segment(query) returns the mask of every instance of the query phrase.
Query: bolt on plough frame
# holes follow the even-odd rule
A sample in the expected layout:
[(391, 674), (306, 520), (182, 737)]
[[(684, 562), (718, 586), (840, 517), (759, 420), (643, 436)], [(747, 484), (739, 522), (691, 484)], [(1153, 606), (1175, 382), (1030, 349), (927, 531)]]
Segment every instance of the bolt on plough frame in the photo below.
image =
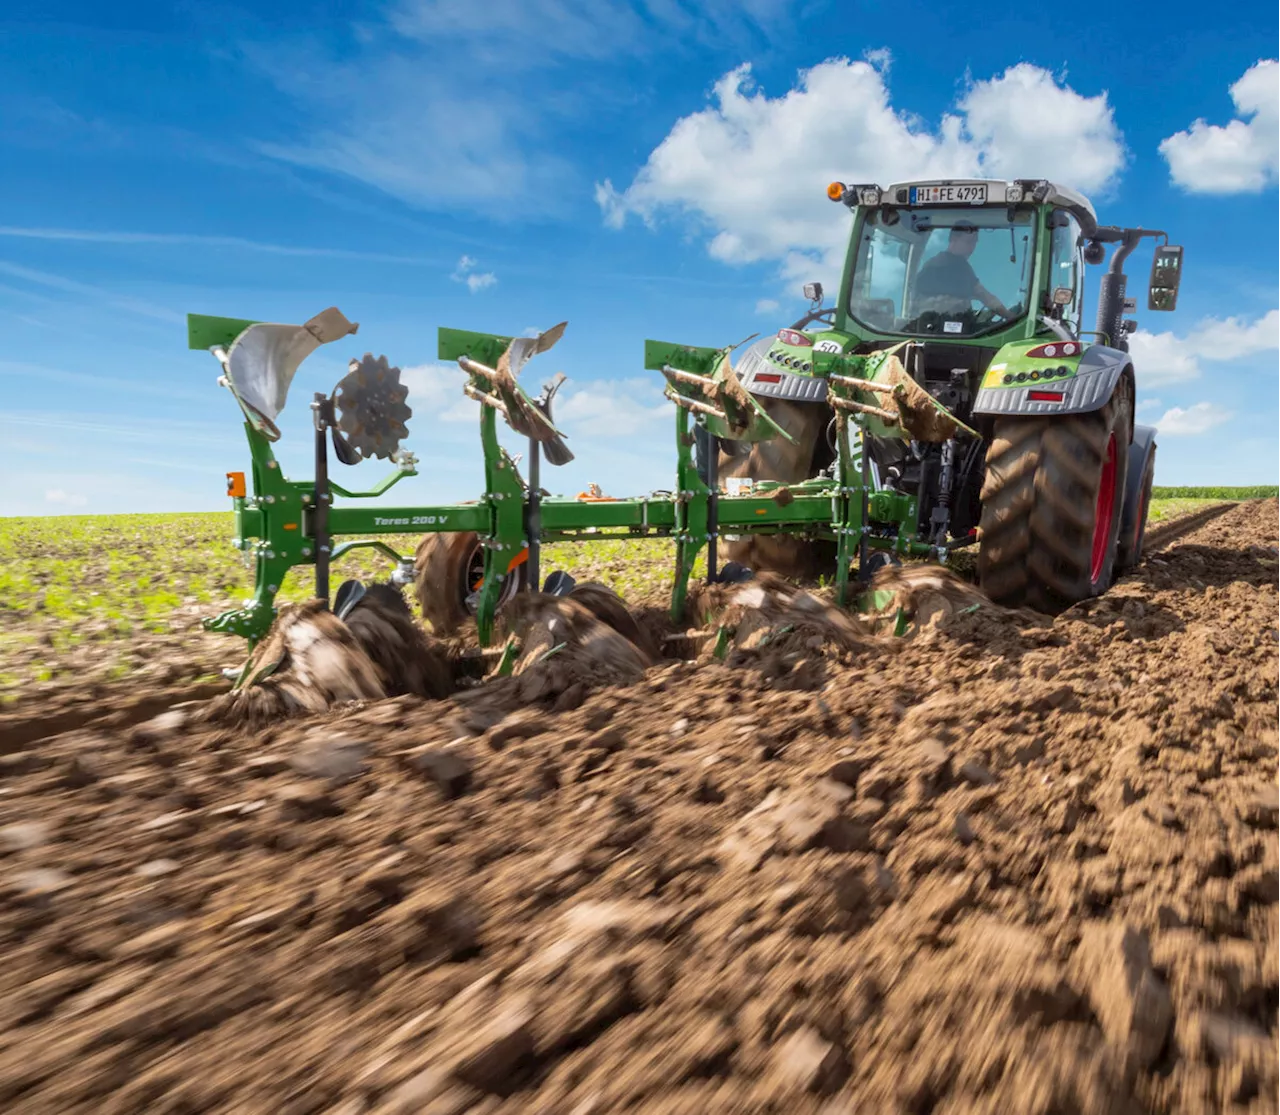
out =
[[(335, 308), (299, 327), (189, 314), (189, 348), (211, 350), (225, 370), (219, 382), (230, 389), (244, 412), (251, 459), (251, 492), (242, 473), (227, 473), (235, 517), (235, 546), (256, 561), (255, 593), (242, 607), (205, 620), (206, 629), (241, 635), (253, 645), (267, 633), (275, 617), (275, 597), (290, 567), (312, 565), (316, 570), (316, 596), (328, 601), (330, 563), (356, 548), (373, 548), (396, 564), (391, 580), (403, 584), (413, 577), (413, 561), (376, 536), (474, 531), (483, 545), (483, 577), (475, 610), (479, 641), (489, 646), (505, 580), (527, 561), (527, 583), (538, 590), (540, 545), (607, 538), (671, 538), (677, 545), (669, 611), (674, 621), (683, 619), (690, 575), (705, 548), (708, 580), (716, 580), (718, 537), (779, 534), (836, 542), (834, 580), (840, 604), (848, 601), (851, 567), (872, 549), (921, 556), (943, 554), (916, 538), (917, 497), (878, 486), (861, 447), (863, 433), (908, 437), (894, 403), (906, 401), (891, 350), (863, 356), (815, 352), (814, 373), (826, 379), (834, 420), (835, 462), (824, 474), (800, 483), (755, 482), (744, 495), (720, 492), (714, 449), (700, 472), (694, 453), (696, 426), (722, 441), (757, 441), (786, 435), (739, 383), (731, 365), (732, 347), (718, 349), (647, 340), (644, 366), (665, 376), (667, 397), (676, 405), (676, 474), (674, 491), (620, 499), (543, 498), (539, 474), (542, 454), (554, 465), (573, 458), (550, 419), (551, 399), (563, 376), (549, 384), (538, 401), (526, 394), (514, 377), (531, 356), (552, 347), (564, 325), (531, 339), (440, 328), (437, 354), (465, 371), (464, 394), (480, 403), (480, 434), (486, 489), (476, 502), (424, 506), (336, 505), (335, 496), (356, 502), (382, 496), (403, 478), (417, 474), (417, 460), (397, 444), (409, 414), (397, 369), (366, 355), (330, 396), (315, 395), (316, 476), (310, 481), (285, 478), (271, 447), (280, 434), (274, 423), (297, 365), (315, 348), (357, 331)], [(350, 491), (329, 476), (327, 431), (340, 461), (354, 464), (364, 456), (388, 457), (396, 469), (369, 491)], [(498, 417), (529, 440), (527, 484), (497, 438)], [(936, 419), (961, 425), (945, 408), (929, 399)]]

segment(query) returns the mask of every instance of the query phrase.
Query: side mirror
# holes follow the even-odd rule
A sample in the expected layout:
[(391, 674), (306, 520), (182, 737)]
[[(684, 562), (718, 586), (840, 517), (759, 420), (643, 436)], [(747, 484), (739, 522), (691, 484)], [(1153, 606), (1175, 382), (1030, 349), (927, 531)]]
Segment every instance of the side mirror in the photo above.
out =
[(1103, 244), (1097, 241), (1090, 241), (1085, 244), (1083, 251), (1083, 257), (1086, 264), (1095, 265), (1102, 263), (1105, 258), (1105, 248)]
[(802, 290), (805, 298), (814, 303), (821, 303), (823, 296), (823, 288), (820, 282), (805, 283)]
[(1178, 290), (1182, 271), (1182, 246), (1166, 245), (1155, 248), (1150, 283), (1148, 309), (1152, 311), (1173, 311), (1176, 307)]

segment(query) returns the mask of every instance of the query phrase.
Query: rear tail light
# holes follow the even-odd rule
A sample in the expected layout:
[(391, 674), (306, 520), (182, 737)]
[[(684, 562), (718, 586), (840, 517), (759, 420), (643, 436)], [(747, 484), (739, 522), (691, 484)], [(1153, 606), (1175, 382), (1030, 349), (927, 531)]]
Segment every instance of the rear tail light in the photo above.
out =
[(783, 329), (778, 332), (777, 336), (783, 343), (794, 346), (803, 347), (811, 347), (813, 343), (811, 339), (803, 333), (789, 329)]
[(1030, 390), (1028, 396), (1030, 401), (1051, 402), (1062, 402), (1065, 393), (1056, 391), (1036, 390)]
[(756, 373), (753, 377), (752, 382), (775, 384), (782, 382), (782, 375), (777, 373)]
[(1041, 345), (1028, 351), (1025, 356), (1032, 358), (1044, 358), (1067, 357), (1076, 355), (1081, 351), (1082, 347), (1078, 342), (1070, 341), (1056, 342)]

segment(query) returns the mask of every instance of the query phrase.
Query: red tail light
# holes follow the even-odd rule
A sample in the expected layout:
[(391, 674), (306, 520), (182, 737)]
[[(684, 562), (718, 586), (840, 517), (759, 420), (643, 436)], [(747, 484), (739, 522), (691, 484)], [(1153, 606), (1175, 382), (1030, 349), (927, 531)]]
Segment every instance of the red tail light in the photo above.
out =
[(779, 383), (783, 380), (781, 374), (775, 373), (757, 373), (752, 377), (752, 382), (775, 384)]
[(1060, 392), (1040, 390), (1032, 390), (1028, 392), (1029, 401), (1054, 402), (1061, 402), (1064, 397), (1064, 393)]
[(783, 329), (778, 332), (777, 336), (784, 343), (792, 346), (807, 347), (811, 347), (813, 343), (811, 339), (804, 334), (794, 330), (788, 329)]
[(1082, 352), (1082, 346), (1079, 342), (1071, 341), (1058, 341), (1038, 346), (1028, 351), (1025, 356), (1032, 358), (1049, 358), (1074, 356)]

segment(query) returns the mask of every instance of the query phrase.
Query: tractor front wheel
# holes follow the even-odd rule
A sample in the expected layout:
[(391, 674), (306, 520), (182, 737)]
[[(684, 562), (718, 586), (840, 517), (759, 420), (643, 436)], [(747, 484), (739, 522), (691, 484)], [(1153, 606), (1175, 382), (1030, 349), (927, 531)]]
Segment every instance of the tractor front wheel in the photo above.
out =
[(1082, 600), (1101, 594), (1111, 585), (1116, 569), (1119, 531), (1125, 492), (1132, 425), (1132, 401), (1123, 382), (1106, 406), (1094, 413), (1062, 417), (1004, 418), (997, 420), (987, 455), (978, 562), (979, 581), (985, 593), (996, 603), (1054, 614)]
[[(475, 615), (471, 601), (484, 579), (484, 549), (476, 532), (426, 534), (418, 544), (415, 554), (415, 593), (423, 618), (429, 622), (434, 633), (440, 636), (450, 635)], [(499, 609), (523, 587), (526, 567), (522, 564), (514, 567), (503, 582), (498, 604)]]

